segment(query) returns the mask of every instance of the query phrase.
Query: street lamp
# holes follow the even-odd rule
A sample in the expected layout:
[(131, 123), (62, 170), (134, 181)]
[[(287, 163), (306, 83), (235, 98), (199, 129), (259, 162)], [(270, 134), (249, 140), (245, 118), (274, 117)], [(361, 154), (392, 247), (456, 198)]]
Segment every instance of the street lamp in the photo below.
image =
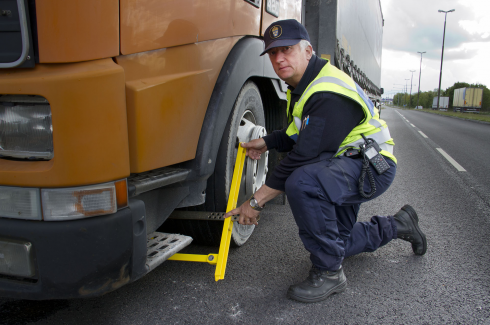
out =
[(408, 88), (407, 81), (411, 79), (405, 79), (406, 81), (406, 86), (404, 98), (404, 103), (406, 103), (406, 93), (408, 92)]
[(411, 85), (410, 96), (409, 109), (411, 106), (411, 100), (412, 86), (413, 76), (413, 72), (417, 71), (415, 70), (408, 70), (412, 73), (411, 80)]
[(442, 75), (443, 56), (444, 50), (445, 32), (446, 27), (446, 23), (447, 13), (453, 12), (456, 10), (454, 9), (448, 11), (438, 10), (438, 12), (444, 12), (445, 14), (444, 30), (443, 35), (442, 51), (441, 56), (441, 61), (440, 74), (439, 85), (437, 103), (437, 109), (439, 109), (440, 92)]
[(421, 72), (422, 55), (427, 52), (416, 52), (421, 54), (420, 66), (419, 75), (419, 82), (418, 93), (417, 102), (417, 106), (419, 106), (419, 102), (420, 90)]

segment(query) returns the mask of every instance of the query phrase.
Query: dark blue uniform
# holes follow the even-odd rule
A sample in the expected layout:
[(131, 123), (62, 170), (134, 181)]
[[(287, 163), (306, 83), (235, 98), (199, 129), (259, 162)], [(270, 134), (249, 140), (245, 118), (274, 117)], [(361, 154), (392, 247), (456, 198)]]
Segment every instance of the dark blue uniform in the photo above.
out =
[[(311, 254), (311, 261), (318, 268), (322, 270), (334, 271), (338, 270), (344, 258), (363, 252), (372, 252), (381, 246), (396, 238), (396, 226), (392, 217), (373, 216), (370, 222), (356, 222), (360, 204), (369, 200), (360, 196), (358, 189), (358, 181), (361, 171), (362, 159), (354, 159), (345, 157), (333, 158), (297, 168), (286, 181), (286, 193), (295, 219), (299, 229), (299, 235), (306, 248)], [(371, 167), (376, 182), (376, 193), (373, 198), (377, 197), (387, 190), (395, 177), (396, 164), (387, 158), (391, 169), (379, 176)], [(366, 181), (364, 188), (367, 194), (370, 190), (370, 184)]]

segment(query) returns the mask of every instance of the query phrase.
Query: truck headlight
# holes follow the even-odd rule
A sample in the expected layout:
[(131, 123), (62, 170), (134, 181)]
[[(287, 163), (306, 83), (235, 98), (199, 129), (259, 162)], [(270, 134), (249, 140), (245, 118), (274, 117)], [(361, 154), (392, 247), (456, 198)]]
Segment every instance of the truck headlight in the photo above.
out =
[(25, 159), (44, 160), (49, 160), (53, 158), (53, 131), (51, 117), (51, 109), (47, 100), (41, 96), (19, 95), (0, 95), (0, 156)]

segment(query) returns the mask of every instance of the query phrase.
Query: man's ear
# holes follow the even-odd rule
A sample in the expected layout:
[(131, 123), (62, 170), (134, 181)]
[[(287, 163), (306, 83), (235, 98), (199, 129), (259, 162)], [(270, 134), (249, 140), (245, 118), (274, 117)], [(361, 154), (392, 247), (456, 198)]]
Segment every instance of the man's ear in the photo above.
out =
[(312, 46), (310, 45), (308, 45), (305, 50), (306, 50), (306, 54), (308, 62), (311, 59), (313, 52)]

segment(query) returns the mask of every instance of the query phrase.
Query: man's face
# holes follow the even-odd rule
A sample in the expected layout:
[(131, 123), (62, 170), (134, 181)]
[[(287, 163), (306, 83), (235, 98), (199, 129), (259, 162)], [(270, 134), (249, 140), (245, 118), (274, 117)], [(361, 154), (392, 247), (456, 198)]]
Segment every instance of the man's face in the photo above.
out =
[(293, 87), (297, 86), (303, 75), (312, 56), (312, 51), (311, 46), (307, 46), (304, 50), (302, 50), (299, 43), (297, 45), (273, 48), (267, 52), (271, 61), (273, 67), (276, 73), (280, 78)]

